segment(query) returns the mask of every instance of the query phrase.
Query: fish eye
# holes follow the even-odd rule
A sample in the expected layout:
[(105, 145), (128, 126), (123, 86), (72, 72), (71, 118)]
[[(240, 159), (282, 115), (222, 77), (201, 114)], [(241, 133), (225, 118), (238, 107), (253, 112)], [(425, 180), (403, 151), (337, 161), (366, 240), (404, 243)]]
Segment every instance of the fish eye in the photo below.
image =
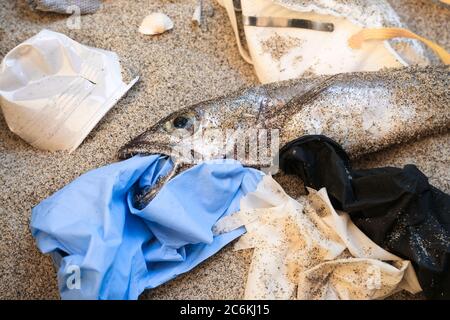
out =
[(185, 114), (176, 116), (175, 118), (168, 121), (164, 124), (164, 130), (167, 132), (171, 133), (175, 130), (180, 129), (188, 130), (189, 131), (193, 131), (195, 126), (196, 120), (195, 114), (187, 113)]
[(180, 129), (185, 128), (189, 121), (189, 119), (187, 117), (183, 116), (177, 116), (173, 121), (173, 126), (178, 129)]

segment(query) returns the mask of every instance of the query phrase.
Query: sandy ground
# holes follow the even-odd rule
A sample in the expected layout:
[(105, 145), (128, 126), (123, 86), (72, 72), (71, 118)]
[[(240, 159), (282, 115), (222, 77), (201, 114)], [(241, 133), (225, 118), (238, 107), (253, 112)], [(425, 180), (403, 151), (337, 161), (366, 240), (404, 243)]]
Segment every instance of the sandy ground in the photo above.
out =
[[(97, 14), (82, 17), (82, 28), (78, 30), (67, 29), (65, 16), (30, 11), (25, 0), (3, 0), (0, 10), (0, 59), (16, 45), (45, 28), (61, 32), (84, 44), (116, 51), (124, 64), (141, 75), (141, 81), (108, 114), (74, 153), (51, 153), (35, 150), (9, 131), (4, 120), (0, 115), (0, 299), (59, 299), (54, 268), (50, 258), (38, 252), (29, 230), (30, 211), (32, 207), (86, 171), (113, 162), (119, 147), (162, 117), (183, 106), (224, 94), (257, 82), (251, 66), (244, 62), (237, 51), (230, 26), (223, 10), (210, 0), (205, 1), (214, 6), (215, 15), (208, 19), (206, 28), (202, 30), (192, 28), (190, 20), (196, 0), (164, 1), (142, 1), (110, 0)], [(225, 299), (237, 299), (242, 296), (251, 252), (234, 252), (230, 246), (189, 273), (158, 288), (144, 293), (142, 299)], [(450, 133), (423, 139), (406, 145), (395, 147), (359, 160), (357, 166), (366, 167), (390, 165), (401, 166), (408, 163), (414, 163), (429, 176), (432, 183), (446, 192), (450, 192)], [(437, 41), (449, 51), (450, 10), (427, 0), (396, 0), (392, 3), (411, 29)], [(154, 10), (167, 13), (175, 22), (174, 31), (151, 38), (139, 34), (136, 29), (143, 17)], [(302, 185), (294, 178), (280, 177), (283, 186), (293, 193)], [(397, 298), (421, 298), (405, 295), (397, 295)]]

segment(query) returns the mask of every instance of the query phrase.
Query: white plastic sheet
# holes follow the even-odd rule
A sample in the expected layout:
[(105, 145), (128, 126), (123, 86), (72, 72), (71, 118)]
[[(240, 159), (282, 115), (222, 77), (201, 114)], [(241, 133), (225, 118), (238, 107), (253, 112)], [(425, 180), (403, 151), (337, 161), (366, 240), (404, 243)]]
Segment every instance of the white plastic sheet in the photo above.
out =
[(119, 58), (114, 52), (88, 47), (77, 42), (60, 33), (44, 30), (10, 51), (4, 58), (0, 67), (0, 104), (9, 128), (23, 139), (37, 148), (52, 151), (63, 150), (74, 151), (100, 120), (137, 81), (138, 76), (128, 84), (123, 83)]
[(276, 18), (281, 19), (304, 19), (315, 22), (326, 23), (332, 23), (334, 27), (334, 32), (325, 32), (300, 28), (284, 27), (267, 27), (244, 25), (244, 31), (249, 53), (243, 48), (238, 32), (237, 20), (241, 17), (234, 12), (232, 0), (218, 0), (226, 9), (230, 17), (231, 23), (236, 35), (236, 39), (239, 50), (243, 58), (254, 65), (257, 76), (262, 83), (267, 83), (313, 75), (334, 74), (346, 72), (369, 71), (375, 71), (385, 68), (391, 68), (417, 64), (424, 65), (429, 64), (424, 47), (418, 42), (407, 39), (400, 39), (388, 41), (372, 41), (364, 43), (361, 49), (355, 50), (349, 47), (348, 38), (365, 28), (396, 27), (405, 27), (392, 7), (384, 0), (345, 1), (331, 0), (246, 0), (241, 2), (243, 16)]
[(216, 233), (227, 232), (244, 225), (247, 231), (234, 246), (236, 250), (255, 248), (248, 276), (245, 292), (245, 299), (381, 299), (403, 289), (413, 293), (421, 291), (413, 268), (410, 263), (386, 251), (374, 243), (355, 226), (344, 212), (337, 213), (333, 208), (324, 189), (317, 191), (310, 189), (310, 193), (297, 201), (288, 196), (278, 184), (269, 176), (265, 176), (258, 186), (255, 192), (247, 194), (241, 201), (241, 211), (220, 220), (214, 228)]

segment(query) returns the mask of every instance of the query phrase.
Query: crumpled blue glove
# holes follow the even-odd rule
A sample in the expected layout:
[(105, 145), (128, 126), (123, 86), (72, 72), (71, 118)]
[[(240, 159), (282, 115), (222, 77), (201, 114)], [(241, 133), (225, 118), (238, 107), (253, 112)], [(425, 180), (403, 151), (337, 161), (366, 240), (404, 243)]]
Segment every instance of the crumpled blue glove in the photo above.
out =
[(158, 178), (167, 174), (172, 166), (171, 162), (157, 155), (143, 157), (137, 156), (130, 159), (90, 171), (39, 204), (32, 210), (31, 229), (40, 251), (51, 254), (58, 268), (58, 282), (62, 299), (137, 299), (143, 290), (155, 287), (193, 268), (246, 231), (242, 228), (219, 236), (213, 236), (212, 227), (220, 217), (239, 210), (240, 199), (247, 193), (255, 190), (264, 173), (257, 170), (243, 167), (239, 162), (232, 160), (207, 161), (180, 174), (168, 182), (142, 211), (132, 206), (132, 189), (136, 184), (141, 187), (155, 184)]

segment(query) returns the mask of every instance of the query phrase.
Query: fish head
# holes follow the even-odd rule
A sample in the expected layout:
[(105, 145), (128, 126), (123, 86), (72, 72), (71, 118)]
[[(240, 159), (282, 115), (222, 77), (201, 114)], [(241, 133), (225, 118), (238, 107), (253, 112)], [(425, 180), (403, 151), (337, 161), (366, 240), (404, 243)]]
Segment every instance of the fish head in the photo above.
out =
[(120, 149), (118, 155), (120, 159), (126, 159), (138, 154), (145, 155), (160, 154), (171, 158), (175, 165), (187, 165), (192, 164), (197, 160), (218, 159), (226, 157), (225, 151), (223, 147), (227, 140), (232, 139), (234, 134), (254, 128), (261, 128), (264, 124), (262, 111), (269, 99), (263, 87), (249, 88), (242, 92), (200, 103), (174, 112), (159, 121), (143, 133), (132, 140)]
[[(153, 186), (150, 190), (144, 190), (134, 198), (137, 207), (142, 207), (152, 199), (163, 185), (180, 172), (202, 161), (214, 159), (235, 158), (226, 155), (231, 151), (226, 147), (233, 144), (229, 142), (238, 137), (248, 130), (261, 127), (264, 122), (261, 116), (267, 100), (266, 91), (260, 87), (255, 87), (238, 93), (204, 102), (199, 103), (172, 113), (159, 121), (120, 149), (118, 155), (121, 160), (137, 155), (160, 155), (169, 159), (173, 164), (171, 171)], [(242, 161), (244, 165), (253, 165)]]
[(314, 90), (323, 88), (325, 81), (321, 78), (316, 79), (292, 80), (267, 85), (248, 88), (225, 96), (190, 106), (174, 112), (159, 121), (143, 133), (132, 140), (120, 149), (118, 155), (120, 159), (126, 159), (138, 154), (144, 155), (161, 154), (169, 156), (176, 163), (190, 163), (193, 157), (200, 155), (203, 159), (218, 158), (225, 156), (224, 152), (219, 149), (211, 139), (216, 135), (224, 141), (253, 129), (282, 129), (286, 120), (294, 113), (309, 99), (313, 98), (319, 90)]
[[(141, 204), (148, 203), (151, 199), (165, 183), (180, 172), (202, 161), (214, 159), (237, 159), (245, 166), (255, 167), (275, 174), (278, 167), (276, 160), (280, 145), (283, 141), (282, 133), (287, 119), (306, 101), (315, 95), (315, 89), (322, 80), (314, 81), (310, 80), (304, 81), (299, 80), (283, 82), (250, 88), (208, 101), (199, 103), (172, 113), (159, 121), (143, 133), (132, 140), (120, 149), (118, 155), (120, 159), (126, 159), (136, 155), (161, 155), (171, 160), (173, 167), (170, 173), (160, 179), (151, 190), (143, 190)], [(259, 143), (265, 140), (263, 144)]]

